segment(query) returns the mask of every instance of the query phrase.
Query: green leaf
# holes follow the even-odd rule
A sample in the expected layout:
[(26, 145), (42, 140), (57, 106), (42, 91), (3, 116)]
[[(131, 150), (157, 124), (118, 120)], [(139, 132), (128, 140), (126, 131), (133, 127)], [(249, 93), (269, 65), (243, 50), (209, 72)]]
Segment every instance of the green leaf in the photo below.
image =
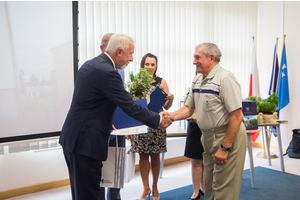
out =
[(184, 99), (184, 104), (185, 104), (188, 98), (190, 90), (190, 88), (188, 88), (188, 92), (185, 94)]
[(130, 76), (130, 80), (125, 86), (128, 92), (131, 96), (132, 98), (137, 99), (143, 99), (154, 90), (155, 87), (151, 85), (154, 79), (153, 76), (149, 74), (149, 69), (147, 68), (141, 68), (138, 74), (134, 75), (131, 71)]
[(260, 98), (262, 97), (257, 97), (253, 96), (248, 98), (247, 99), (255, 101), (257, 106), (257, 112), (264, 112), (262, 113), (271, 112), (275, 112), (277, 110), (277, 106), (279, 101), (278, 99), (279, 99), (275, 92), (265, 99)]

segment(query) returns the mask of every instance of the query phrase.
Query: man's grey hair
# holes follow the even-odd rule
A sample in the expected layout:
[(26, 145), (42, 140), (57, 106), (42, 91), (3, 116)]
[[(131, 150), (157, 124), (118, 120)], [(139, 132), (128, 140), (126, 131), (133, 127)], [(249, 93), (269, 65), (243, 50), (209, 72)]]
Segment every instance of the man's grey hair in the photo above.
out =
[(125, 51), (126, 51), (131, 41), (132, 42), (134, 43), (134, 39), (131, 37), (127, 35), (118, 33), (116, 33), (112, 35), (107, 46), (106, 51), (110, 53), (112, 53), (116, 52), (117, 49), (120, 48)]
[(111, 37), (113, 34), (114, 33), (106, 33), (102, 38), (101, 44), (108, 42), (108, 41)]
[(220, 50), (216, 44), (212, 43), (202, 43), (198, 45), (195, 47), (195, 51), (196, 50), (203, 47), (203, 54), (207, 56), (213, 55), (215, 56), (215, 60), (216, 62), (220, 62), (222, 54)]

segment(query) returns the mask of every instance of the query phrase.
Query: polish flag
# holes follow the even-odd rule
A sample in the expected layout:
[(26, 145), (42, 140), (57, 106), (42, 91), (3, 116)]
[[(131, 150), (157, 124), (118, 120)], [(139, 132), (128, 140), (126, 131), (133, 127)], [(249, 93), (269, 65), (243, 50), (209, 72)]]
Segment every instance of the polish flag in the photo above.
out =
[(252, 62), (251, 67), (250, 82), (249, 93), (249, 97), (251, 96), (255, 96), (259, 97), (260, 96), (259, 81), (258, 71), (257, 66), (256, 53), (255, 49), (255, 45), (253, 42), (253, 49)]
[[(249, 97), (252, 96), (260, 97), (259, 80), (256, 56), (255, 43), (253, 43), (253, 51), (252, 60), (251, 69), (250, 80), (249, 93)], [(255, 132), (257, 133), (251, 133), (251, 141), (254, 142), (257, 138), (258, 137), (260, 132)]]

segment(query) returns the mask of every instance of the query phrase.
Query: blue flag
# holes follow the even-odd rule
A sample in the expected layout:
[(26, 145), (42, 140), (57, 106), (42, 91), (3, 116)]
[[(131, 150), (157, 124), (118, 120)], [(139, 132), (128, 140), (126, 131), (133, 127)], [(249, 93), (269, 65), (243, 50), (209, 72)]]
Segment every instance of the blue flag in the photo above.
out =
[[(278, 44), (275, 44), (274, 51), (273, 63), (272, 68), (272, 73), (270, 83), (268, 94), (271, 95), (272, 93), (276, 93), (277, 83), (278, 77), (278, 73), (279, 69), (277, 52), (276, 49), (277, 51), (276, 45)], [(277, 131), (275, 126), (273, 126), (272, 129), (272, 131), (275, 137), (277, 137)]]
[[(269, 90), (268, 94), (271, 95), (272, 93), (276, 93), (277, 84), (278, 74), (279, 69), (278, 64), (278, 58), (276, 50), (276, 46), (275, 44), (274, 53), (273, 62), (272, 73), (271, 77)], [(275, 73), (274, 70), (274, 65), (275, 67)]]
[(282, 57), (280, 74), (278, 88), (278, 92), (277, 94), (279, 98), (278, 109), (278, 113), (279, 115), (279, 111), (283, 108), (290, 102), (289, 97), (289, 93), (288, 78), (287, 63), (286, 54), (285, 43), (283, 47), (283, 52)]

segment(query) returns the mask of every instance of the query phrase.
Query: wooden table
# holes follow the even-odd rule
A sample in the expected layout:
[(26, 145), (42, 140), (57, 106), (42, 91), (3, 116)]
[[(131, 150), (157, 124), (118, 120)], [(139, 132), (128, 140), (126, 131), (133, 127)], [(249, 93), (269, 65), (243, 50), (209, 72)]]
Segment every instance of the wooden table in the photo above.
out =
[(279, 155), (281, 167), (281, 171), (284, 172), (285, 172), (284, 161), (283, 159), (282, 146), (281, 136), (280, 127), (281, 124), (288, 124), (288, 121), (275, 121), (277, 122), (267, 123), (260, 123), (257, 125), (263, 127), (264, 131), (263, 130), (265, 141), (266, 141), (266, 145), (267, 157), (269, 165), (270, 167), (271, 165), (270, 147), (270, 140), (269, 142), (268, 132), (274, 133), (273, 132), (271, 127), (271, 130), (267, 130), (268, 126), (270, 127), (275, 126), (276, 128), (278, 144), (279, 151)]

